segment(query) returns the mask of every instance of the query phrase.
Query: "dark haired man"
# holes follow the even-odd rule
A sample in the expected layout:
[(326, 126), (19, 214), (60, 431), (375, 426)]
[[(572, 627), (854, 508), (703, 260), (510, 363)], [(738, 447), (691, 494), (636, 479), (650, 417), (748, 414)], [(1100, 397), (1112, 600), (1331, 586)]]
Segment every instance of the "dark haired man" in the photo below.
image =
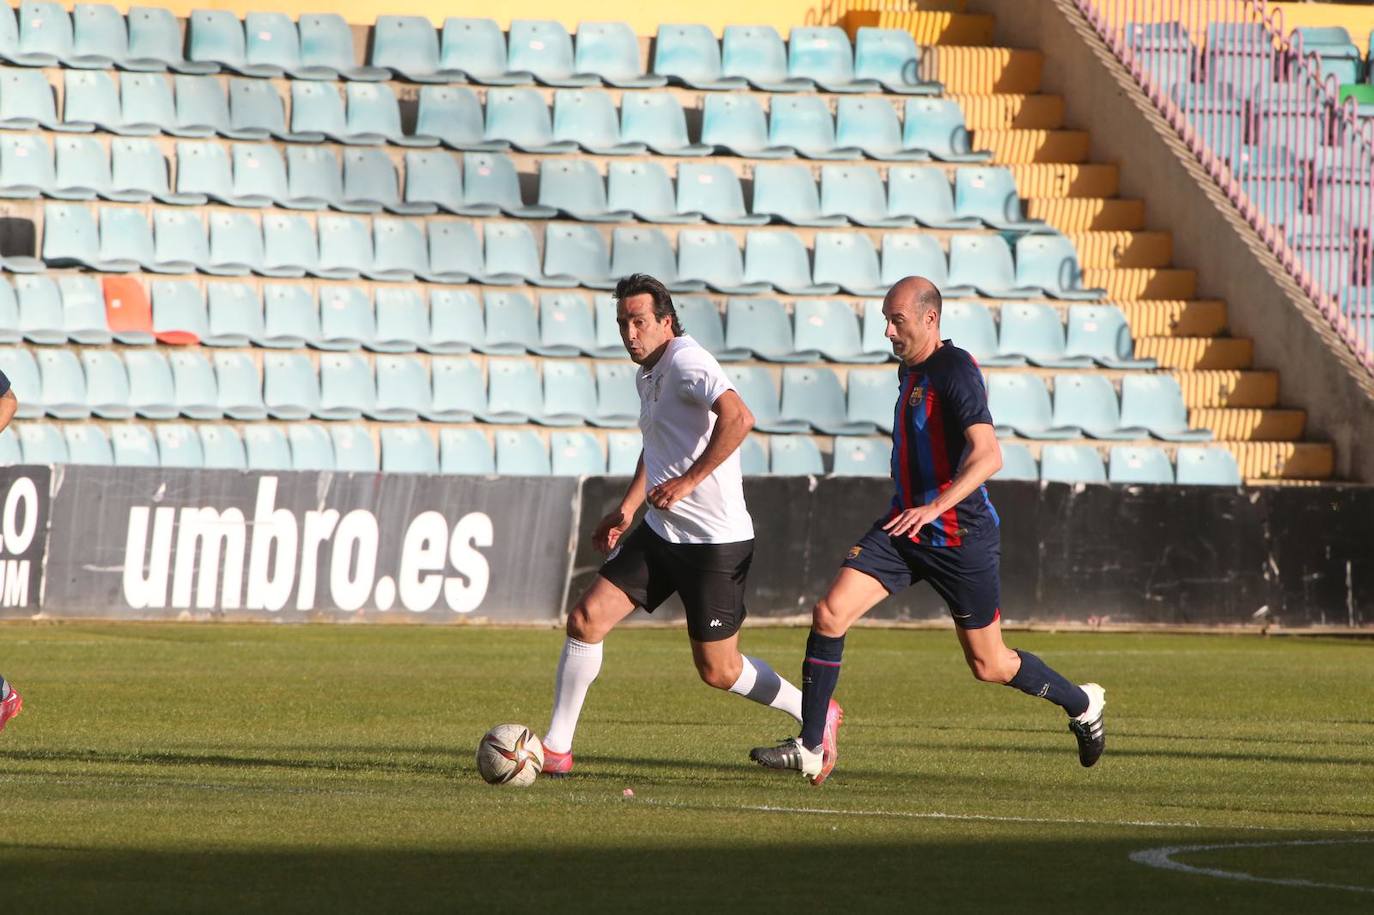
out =
[[(753, 416), (712, 355), (684, 332), (666, 287), (651, 276), (635, 274), (620, 280), (614, 294), (621, 337), (631, 358), (640, 368), (636, 375), (643, 447), (636, 472), (619, 506), (598, 523), (592, 540), (599, 551), (609, 554), (596, 579), (568, 616), (566, 640), (557, 670), (552, 720), (544, 738), (546, 774), (566, 774), (573, 768), (572, 739), (586, 693), (601, 668), (603, 638), (638, 606), (651, 612), (675, 592), (682, 598), (696, 668), (703, 682), (801, 718), (801, 692), (762, 661), (740, 654), (738, 631), (746, 615), (744, 603), (745, 580), (753, 553), (753, 527), (743, 496), (738, 447), (753, 426)], [(626, 536), (637, 510), (648, 501), (644, 520)]]

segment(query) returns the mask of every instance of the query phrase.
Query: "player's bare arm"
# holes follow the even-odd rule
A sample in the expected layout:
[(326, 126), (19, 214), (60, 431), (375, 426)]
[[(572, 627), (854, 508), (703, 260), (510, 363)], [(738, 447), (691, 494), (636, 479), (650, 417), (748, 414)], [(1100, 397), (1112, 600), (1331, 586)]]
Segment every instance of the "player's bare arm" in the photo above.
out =
[(679, 477), (664, 481), (648, 493), (648, 501), (658, 510), (667, 510), (689, 494), (738, 448), (754, 425), (753, 415), (735, 391), (725, 391), (710, 407), (717, 419), (707, 446), (686, 473)]
[(18, 401), (12, 389), (0, 396), (0, 431), (3, 431), (10, 423), (18, 409)]
[(604, 516), (595, 529), (593, 536), (593, 546), (603, 554), (608, 553), (615, 547), (621, 537), (630, 526), (639, 508), (644, 503), (646, 479), (642, 450), (636, 468), (636, 470), (625, 495), (617, 509)]
[(964, 432), (969, 448), (959, 471), (945, 490), (931, 503), (902, 511), (883, 525), (883, 529), (896, 536), (919, 530), (939, 517), (976, 490), (1002, 467), (1001, 451), (992, 425), (980, 423), (968, 427)]

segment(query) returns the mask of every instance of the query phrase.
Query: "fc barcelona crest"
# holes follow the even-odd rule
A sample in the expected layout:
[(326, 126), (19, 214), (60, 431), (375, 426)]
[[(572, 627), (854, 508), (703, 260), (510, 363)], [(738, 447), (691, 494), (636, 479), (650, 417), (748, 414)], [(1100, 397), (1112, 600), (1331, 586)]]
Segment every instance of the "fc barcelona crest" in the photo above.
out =
[(918, 385), (913, 388), (909, 400), (909, 406), (914, 407), (918, 406), (924, 399), (925, 395), (925, 387)]

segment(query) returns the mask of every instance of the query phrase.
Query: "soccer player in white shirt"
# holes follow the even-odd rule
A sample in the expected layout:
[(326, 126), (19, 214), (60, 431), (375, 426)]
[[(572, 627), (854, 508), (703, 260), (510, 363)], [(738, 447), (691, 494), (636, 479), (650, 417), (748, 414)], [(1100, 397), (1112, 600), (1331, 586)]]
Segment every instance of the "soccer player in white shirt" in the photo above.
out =
[[(619, 329), (630, 358), (641, 368), (636, 374), (643, 448), (634, 476), (619, 506), (598, 523), (592, 540), (599, 551), (610, 554), (595, 580), (568, 616), (565, 641), (557, 671), (552, 719), (544, 738), (545, 774), (567, 775), (573, 768), (572, 744), (575, 728), (587, 691), (600, 670), (604, 636), (638, 606), (651, 612), (675, 592), (682, 598), (696, 667), (704, 683), (780, 710), (801, 721), (801, 692), (763, 661), (740, 654), (738, 631), (745, 617), (745, 583), (753, 551), (753, 525), (744, 501), (738, 447), (753, 426), (753, 416), (713, 356), (683, 331), (667, 289), (655, 278), (637, 273), (621, 280), (615, 291)], [(625, 536), (640, 506), (649, 503), (641, 525)]]

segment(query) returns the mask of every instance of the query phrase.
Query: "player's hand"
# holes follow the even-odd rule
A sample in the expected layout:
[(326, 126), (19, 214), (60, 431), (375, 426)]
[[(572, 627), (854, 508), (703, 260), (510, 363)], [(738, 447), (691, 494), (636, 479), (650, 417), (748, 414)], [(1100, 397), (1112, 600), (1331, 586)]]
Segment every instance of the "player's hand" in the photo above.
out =
[(942, 513), (931, 505), (924, 505), (902, 511), (884, 524), (882, 528), (894, 537), (917, 532), (922, 528), (936, 520)]
[(629, 525), (631, 519), (622, 511), (616, 510), (606, 515), (597, 526), (593, 535), (593, 545), (600, 553), (607, 554), (614, 548)]
[(687, 496), (696, 488), (696, 484), (683, 477), (679, 477), (667, 480), (650, 490), (647, 495), (648, 502), (655, 508), (665, 511), (670, 509), (674, 504)]

